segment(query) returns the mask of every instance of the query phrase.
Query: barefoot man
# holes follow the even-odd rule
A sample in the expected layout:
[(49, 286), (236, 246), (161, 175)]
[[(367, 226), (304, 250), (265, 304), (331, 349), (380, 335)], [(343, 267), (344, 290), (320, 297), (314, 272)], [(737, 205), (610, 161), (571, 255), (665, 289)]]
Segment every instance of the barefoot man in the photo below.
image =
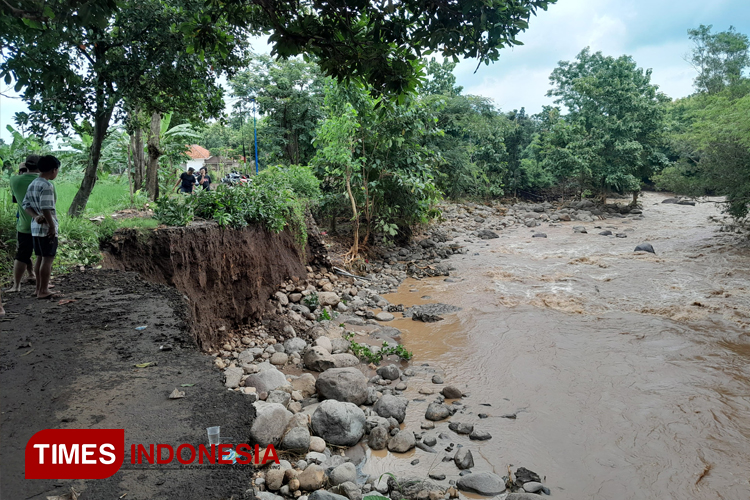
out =
[(58, 244), (58, 223), (55, 210), (56, 196), (54, 186), (50, 181), (56, 179), (60, 165), (59, 159), (51, 155), (47, 155), (40, 158), (38, 163), (39, 175), (29, 186), (22, 205), (23, 209), (32, 217), (31, 228), (34, 251), (37, 257), (36, 270), (37, 279), (36, 294), (37, 299), (46, 299), (54, 296), (49, 287), (49, 282)]

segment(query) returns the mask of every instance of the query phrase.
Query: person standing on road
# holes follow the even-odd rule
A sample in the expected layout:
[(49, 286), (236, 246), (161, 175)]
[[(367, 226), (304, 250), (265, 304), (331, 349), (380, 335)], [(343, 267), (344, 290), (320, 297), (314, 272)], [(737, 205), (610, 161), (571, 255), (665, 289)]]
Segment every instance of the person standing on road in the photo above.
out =
[(40, 155), (32, 154), (27, 157), (24, 167), (28, 172), (12, 176), (10, 180), (10, 187), (14, 200), (19, 206), (16, 228), (17, 232), (17, 245), (13, 273), (13, 286), (5, 291), (10, 292), (19, 292), (24, 272), (28, 272), (29, 281), (37, 281), (32, 260), (32, 255), (34, 250), (31, 227), (32, 219), (20, 206), (23, 202), (29, 186), (38, 176), (38, 163), (40, 159)]
[(193, 190), (193, 186), (195, 185), (196, 181), (194, 174), (194, 168), (190, 167), (187, 171), (182, 173), (178, 181), (175, 186), (176, 189), (179, 186), (179, 192), (188, 194), (192, 194)]
[(56, 178), (59, 172), (60, 162), (57, 158), (51, 155), (47, 155), (40, 158), (38, 165), (39, 175), (28, 187), (22, 206), (28, 215), (32, 217), (31, 228), (34, 251), (37, 257), (36, 270), (37, 277), (36, 298), (41, 299), (51, 298), (58, 295), (50, 291), (49, 284), (52, 268), (58, 245), (58, 222), (56, 216), (56, 195), (54, 185), (50, 182)]

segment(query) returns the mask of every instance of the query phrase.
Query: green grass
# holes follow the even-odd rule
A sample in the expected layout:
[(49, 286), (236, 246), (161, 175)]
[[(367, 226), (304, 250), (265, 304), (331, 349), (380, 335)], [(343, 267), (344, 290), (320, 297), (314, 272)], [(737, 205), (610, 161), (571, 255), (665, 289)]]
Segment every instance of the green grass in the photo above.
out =
[[(118, 210), (129, 208), (129, 189), (127, 183), (98, 182), (94, 187), (87, 203), (84, 215), (88, 216), (103, 215), (109, 215)], [(54, 182), (57, 194), (57, 213), (61, 215), (66, 214), (81, 184), (71, 182)]]

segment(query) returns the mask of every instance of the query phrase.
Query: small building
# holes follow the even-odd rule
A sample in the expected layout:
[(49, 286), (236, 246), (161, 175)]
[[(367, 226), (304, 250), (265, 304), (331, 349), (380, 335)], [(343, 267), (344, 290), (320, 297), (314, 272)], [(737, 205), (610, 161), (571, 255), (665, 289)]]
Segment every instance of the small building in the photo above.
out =
[(211, 156), (210, 152), (206, 149), (198, 145), (194, 144), (187, 147), (189, 148), (186, 154), (190, 159), (184, 164), (184, 169), (187, 170), (191, 167), (197, 172), (204, 166), (204, 164)]

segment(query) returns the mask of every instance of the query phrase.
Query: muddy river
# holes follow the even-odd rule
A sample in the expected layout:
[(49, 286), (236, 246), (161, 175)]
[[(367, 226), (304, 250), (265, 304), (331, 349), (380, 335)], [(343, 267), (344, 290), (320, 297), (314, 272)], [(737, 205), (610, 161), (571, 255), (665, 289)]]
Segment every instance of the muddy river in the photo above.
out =
[[(439, 323), (427, 324), (400, 318), (390, 324), (404, 331), (403, 344), (415, 354), (414, 367), (425, 363), (469, 395), (463, 399), (464, 409), (451, 420), (471, 423), (494, 436), (488, 441), (472, 441), (449, 431), (444, 421), (432, 433), (444, 432), (450, 438), (438, 440), (436, 455), (417, 450), (405, 455), (383, 453), (370, 457), (365, 467), (368, 473), (396, 472), (400, 476), (445, 472), (449, 479), (459, 477), (453, 462), (442, 462), (449, 441), (471, 447), (477, 470), (490, 470), (503, 476), (520, 465), (538, 473), (552, 492), (552, 498), (641, 499), (750, 499), (750, 246), (735, 234), (719, 231), (720, 211), (713, 202), (698, 203), (695, 207), (660, 203), (664, 196), (648, 193), (644, 199), (644, 219), (609, 219), (592, 223), (567, 222), (556, 227), (538, 226), (549, 238), (531, 238), (532, 230), (524, 227), (500, 231), (500, 239), (464, 243), (470, 252), (449, 259), (456, 268), (450, 279), (407, 280), (388, 301), (408, 305), (442, 301), (463, 308)], [(420, 432), (425, 407), (436, 396), (419, 394), (420, 387), (440, 391), (426, 372), (410, 380), (406, 427)], [(650, 241), (657, 254), (633, 254), (635, 245)], [(603, 229), (627, 233), (625, 239), (597, 235)], [(589, 234), (575, 234), (570, 227), (585, 224)]]

